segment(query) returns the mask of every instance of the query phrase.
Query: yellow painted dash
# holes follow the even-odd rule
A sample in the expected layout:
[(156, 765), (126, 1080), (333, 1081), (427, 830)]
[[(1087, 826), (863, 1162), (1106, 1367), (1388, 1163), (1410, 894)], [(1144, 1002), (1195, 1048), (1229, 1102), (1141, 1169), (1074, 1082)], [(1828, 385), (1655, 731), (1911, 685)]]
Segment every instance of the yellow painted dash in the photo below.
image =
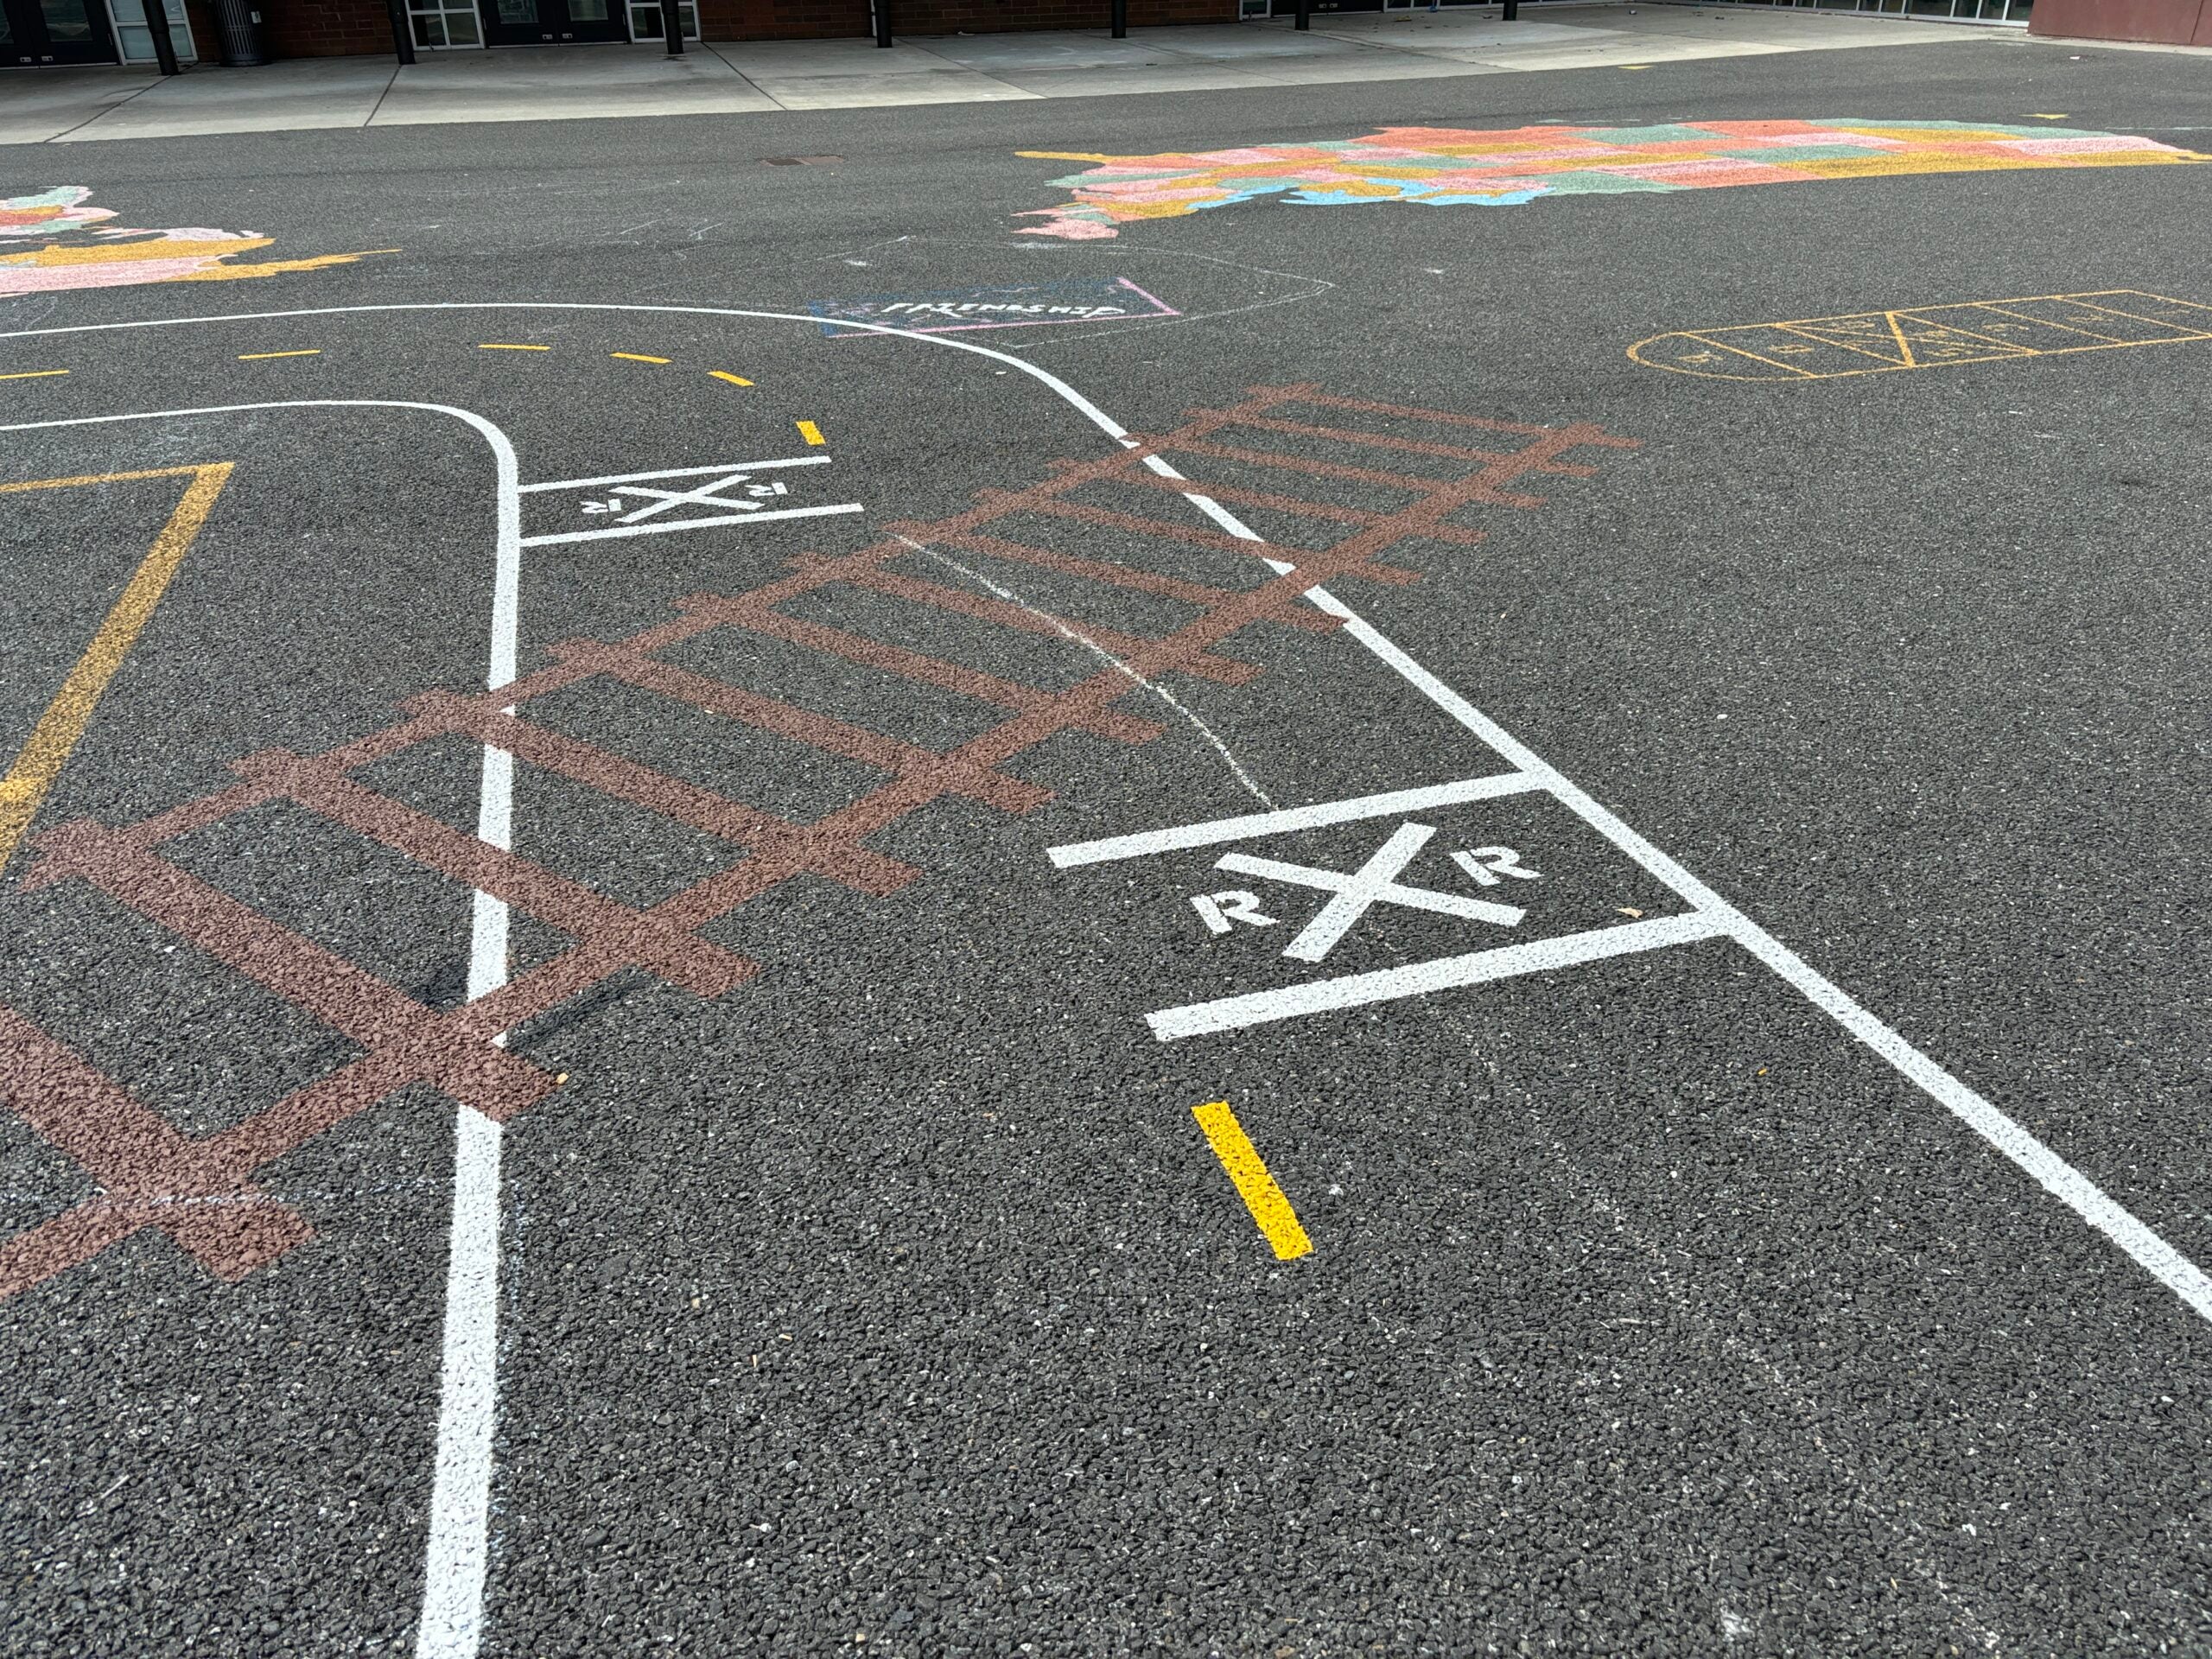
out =
[(66, 376), (71, 372), (64, 369), (45, 371), (19, 372), (0, 374), (0, 380)]
[(665, 365), (672, 360), (661, 357), (620, 352), (610, 353), (611, 358)]
[(721, 371), (709, 371), (712, 377), (735, 385), (750, 388), (754, 384), (750, 380), (731, 372)]
[(1215, 1153), (1279, 1260), (1291, 1261), (1308, 1254), (1313, 1248), (1290, 1204), (1226, 1102), (1215, 1102), (1193, 1108), (1193, 1113)]
[(552, 348), (546, 345), (507, 343), (480, 343), (478, 349), (487, 350), (533, 352), (550, 352)]
[(307, 348), (284, 351), (240, 354), (237, 360), (257, 360), (321, 354), (321, 348)]
[(0, 785), (0, 868), (4, 866), (86, 729), (110, 680), (135, 643), (202, 526), (233, 467), (226, 462), (144, 471), (0, 485), (0, 494), (181, 475), (192, 480), (149, 551), (108, 612), (91, 643), (41, 717)]
[(797, 429), (806, 443), (811, 446), (821, 446), (826, 444), (826, 440), (815, 423), (805, 420), (800, 420), (795, 423)]

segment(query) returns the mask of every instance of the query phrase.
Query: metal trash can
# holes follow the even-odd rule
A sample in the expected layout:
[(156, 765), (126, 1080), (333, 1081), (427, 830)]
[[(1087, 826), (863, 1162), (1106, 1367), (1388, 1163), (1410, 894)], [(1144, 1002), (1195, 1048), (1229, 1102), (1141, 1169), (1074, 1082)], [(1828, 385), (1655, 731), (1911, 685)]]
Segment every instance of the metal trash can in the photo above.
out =
[(254, 0), (213, 0), (220, 39), (220, 60), (226, 67), (254, 67), (266, 62), (262, 45), (260, 13)]

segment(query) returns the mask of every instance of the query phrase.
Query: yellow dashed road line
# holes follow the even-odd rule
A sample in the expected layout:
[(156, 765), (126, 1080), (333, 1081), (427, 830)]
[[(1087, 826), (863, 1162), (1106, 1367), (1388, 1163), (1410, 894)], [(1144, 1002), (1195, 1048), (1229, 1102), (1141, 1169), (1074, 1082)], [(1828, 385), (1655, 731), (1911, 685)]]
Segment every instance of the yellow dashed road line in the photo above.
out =
[(486, 350), (536, 352), (549, 352), (553, 348), (544, 345), (500, 343), (480, 343), (478, 349)]
[(709, 371), (712, 377), (741, 387), (749, 387), (754, 385), (752, 381), (731, 372), (721, 371)]
[(670, 364), (672, 360), (665, 358), (624, 352), (614, 352), (608, 354), (614, 359), (664, 365)]
[(815, 423), (810, 421), (801, 420), (795, 423), (798, 431), (806, 443), (811, 446), (821, 446), (826, 444), (826, 440)]
[(20, 372), (0, 374), (0, 380), (67, 376), (71, 371), (63, 369), (44, 371)]
[(245, 361), (321, 354), (321, 348), (307, 348), (283, 351), (239, 354), (238, 360)]
[(1313, 1247), (1293, 1208), (1226, 1102), (1216, 1102), (1193, 1108), (1193, 1113), (1213, 1149), (1280, 1261), (1291, 1261), (1311, 1252)]

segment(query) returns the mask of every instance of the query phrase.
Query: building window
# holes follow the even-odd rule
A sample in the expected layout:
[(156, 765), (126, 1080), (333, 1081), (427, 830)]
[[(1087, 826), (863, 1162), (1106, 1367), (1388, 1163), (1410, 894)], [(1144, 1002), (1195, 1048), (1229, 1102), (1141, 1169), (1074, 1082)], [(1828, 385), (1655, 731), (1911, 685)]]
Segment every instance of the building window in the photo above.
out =
[(426, 50), (475, 48), (484, 44), (478, 16), (474, 5), (442, 4), (435, 0), (428, 5), (410, 0), (410, 15), (415, 45)]

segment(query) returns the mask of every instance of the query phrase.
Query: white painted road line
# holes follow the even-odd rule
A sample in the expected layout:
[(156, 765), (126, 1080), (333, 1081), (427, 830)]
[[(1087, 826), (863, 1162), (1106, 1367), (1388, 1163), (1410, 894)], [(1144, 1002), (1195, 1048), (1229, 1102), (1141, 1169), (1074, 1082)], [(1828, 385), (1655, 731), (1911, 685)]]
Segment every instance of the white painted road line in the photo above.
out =
[[(488, 1506), (497, 1392), (497, 1327), (501, 1128), (470, 1108), (457, 1106), (454, 1181), (439, 1414), (426, 1559), (425, 1598), (417, 1643), (418, 1659), (470, 1659), (480, 1645), (488, 1548)], [(295, 410), (380, 409), (436, 413), (460, 420), (485, 438), (495, 467), (495, 535), (486, 683), (493, 690), (515, 679), (518, 660), (521, 550), (518, 464), (512, 442), (496, 424), (470, 410), (448, 405), (385, 399), (315, 399), (168, 410), (0, 426), (1, 432)], [(469, 991), (472, 1000), (505, 982), (509, 910), (505, 902), (480, 890), (473, 895)], [(512, 756), (486, 746), (480, 782), (479, 836), (504, 849), (512, 843)]]
[(723, 524), (758, 524), (770, 521), (859, 513), (866, 510), (861, 503), (848, 504), (690, 518), (677, 522), (644, 524), (631, 526), (537, 535), (524, 538), (521, 546), (531, 547), (668, 533)]
[(786, 467), (829, 464), (833, 458), (828, 453), (772, 461), (691, 467), (543, 482), (518, 486), (520, 494), (575, 489), (664, 480), (768, 470)]
[(1056, 868), (1067, 868), (1386, 816), (1399, 816), (1439, 807), (1543, 789), (1541, 779), (1514, 772), (1375, 794), (1365, 797), (1059, 846), (1048, 849), (1048, 856)]
[(1517, 976), (1721, 936), (1726, 930), (1718, 919), (1693, 913), (1623, 925), (1518, 945), (1496, 948), (1416, 964), (1352, 975), (1159, 1011), (1145, 1016), (1154, 1034), (1162, 1042)]
[[(2166, 1287), (2199, 1316), (2212, 1322), (2212, 1278), (2020, 1124), (1949, 1074), (1783, 944), (1428, 671), (1325, 589), (1316, 586), (1305, 594), (1318, 608), (1344, 621), (1341, 629), (1508, 762), (1528, 774), (1611, 842), (1706, 915), (1720, 923), (1731, 937)], [(1194, 490), (1185, 496), (1231, 535), (1255, 543), (1265, 540), (1215, 501)], [(1158, 455), (1143, 461), (1156, 475), (1182, 480), (1185, 476)], [(1114, 436), (1135, 448), (1126, 429), (1109, 427)], [(1280, 575), (1295, 568), (1261, 556)]]

